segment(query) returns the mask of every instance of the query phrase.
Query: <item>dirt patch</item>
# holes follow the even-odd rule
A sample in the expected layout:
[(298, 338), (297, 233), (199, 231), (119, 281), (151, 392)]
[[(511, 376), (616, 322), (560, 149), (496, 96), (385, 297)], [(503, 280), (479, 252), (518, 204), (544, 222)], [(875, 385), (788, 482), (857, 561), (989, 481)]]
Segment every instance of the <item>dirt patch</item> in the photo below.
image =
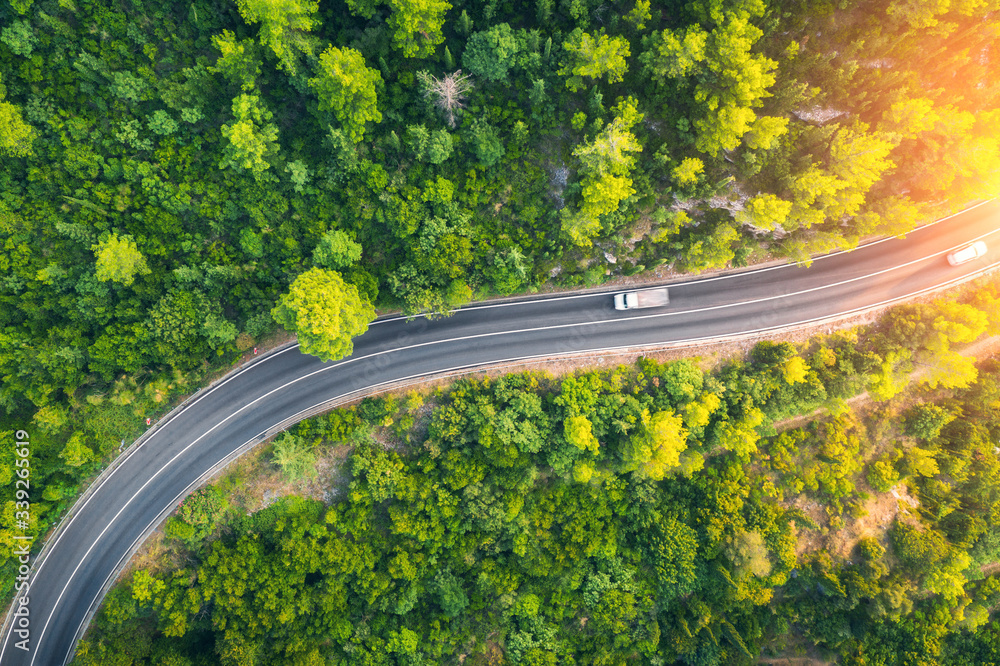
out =
[(159, 529), (148, 537), (139, 550), (129, 561), (118, 577), (118, 581), (129, 580), (134, 571), (145, 569), (154, 574), (163, 574), (184, 566), (186, 558), (183, 554), (168, 545), (161, 529)]
[[(876, 493), (868, 489), (869, 497), (857, 512), (857, 519), (846, 513), (841, 517), (845, 524), (836, 528), (832, 528), (823, 504), (806, 495), (799, 495), (789, 506), (801, 511), (818, 525), (818, 529), (801, 529), (797, 531), (796, 554), (798, 558), (810, 553), (825, 550), (835, 557), (848, 560), (860, 540), (867, 537), (873, 537), (884, 543), (886, 532), (898, 516), (910, 517), (910, 511), (918, 505), (918, 501), (910, 494), (905, 484), (901, 483), (887, 493)], [(863, 482), (858, 481), (858, 492), (863, 491)]]
[[(812, 422), (829, 413), (827, 408), (821, 407), (809, 413), (774, 422), (773, 426), (779, 433), (797, 428), (802, 427)], [(855, 412), (867, 404), (869, 400), (869, 396), (867, 392), (863, 392), (844, 401), (851, 410)]]
[[(906, 503), (905, 499), (895, 497), (890, 493), (873, 495), (862, 506), (862, 516), (856, 519), (849, 519), (845, 527), (830, 534), (826, 540), (826, 547), (832, 556), (848, 559), (859, 541), (864, 538), (871, 537), (881, 540), (900, 510), (902, 504)], [(906, 494), (905, 487), (901, 493)]]
[(761, 664), (767, 664), (773, 666), (832, 666), (838, 662), (816, 657), (775, 657), (773, 658), (758, 658), (756, 663)]

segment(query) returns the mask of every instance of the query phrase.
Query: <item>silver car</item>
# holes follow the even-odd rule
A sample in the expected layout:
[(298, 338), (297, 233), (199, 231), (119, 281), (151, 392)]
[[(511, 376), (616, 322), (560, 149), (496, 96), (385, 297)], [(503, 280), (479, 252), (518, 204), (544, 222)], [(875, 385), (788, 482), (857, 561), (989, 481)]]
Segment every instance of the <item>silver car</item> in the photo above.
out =
[(985, 255), (988, 249), (985, 243), (981, 241), (977, 241), (973, 243), (948, 254), (947, 259), (952, 266), (957, 266), (981, 257)]

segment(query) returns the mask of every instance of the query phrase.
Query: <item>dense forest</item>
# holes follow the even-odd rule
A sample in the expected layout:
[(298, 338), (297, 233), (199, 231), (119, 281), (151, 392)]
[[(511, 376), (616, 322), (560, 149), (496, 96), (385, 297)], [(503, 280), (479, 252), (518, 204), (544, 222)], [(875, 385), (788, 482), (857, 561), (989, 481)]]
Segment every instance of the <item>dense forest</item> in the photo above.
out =
[[(33, 496), (30, 534), (43, 536), (85, 483), (156, 415), (278, 327), (297, 333), (304, 350), (327, 359), (344, 355), (378, 309), (442, 314), (475, 298), (585, 285), (666, 266), (683, 273), (744, 264), (769, 257), (808, 261), (809, 254), (854, 246), (867, 236), (903, 233), (923, 221), (1000, 191), (1000, 89), (995, 70), (1000, 0), (689, 0), (556, 0), (464, 2), (459, 0), (236, 1), (0, 0), (0, 515), (0, 596), (10, 598), (14, 515), (13, 448), (19, 428), (31, 431)], [(903, 367), (921, 354), (940, 355), (942, 382), (973, 372), (948, 346), (981, 324), (980, 318), (939, 332), (918, 308), (886, 331), (860, 362), (872, 392), (890, 395), (904, 379)], [(831, 397), (849, 393), (847, 385), (825, 389)], [(718, 623), (705, 628), (727, 646)], [(594, 471), (625, 469), (594, 460)], [(686, 424), (692, 444), (706, 434)]]
[[(664, 363), (642, 358), (634, 365), (555, 378), (541, 373), (462, 380), (432, 396), (432, 411), (421, 410), (422, 396), (367, 398), (358, 405), (302, 422), (274, 441), (269, 459), (291, 479), (315, 474), (316, 459), (332, 447), (350, 450), (343, 486), (325, 501), (291, 495), (255, 512), (231, 505), (228, 498), (246, 479), (232, 476), (189, 497), (165, 526), (165, 539), (176, 547), (150, 569), (137, 569), (111, 591), (74, 665), (235, 664), (751, 664), (761, 655), (809, 654), (850, 664), (987, 664), (1000, 662), (1000, 624), (989, 617), (1000, 599), (1000, 364), (958, 356), (950, 345), (1000, 330), (997, 288), (987, 286), (956, 300), (898, 307), (873, 326), (816, 338), (804, 344), (761, 342), (745, 360), (728, 360), (707, 373), (689, 359)], [(839, 551), (825, 547), (839, 531), (881, 505), (892, 508)], [(797, 427), (775, 426), (818, 407), (827, 413)], [(870, 406), (856, 413), (846, 401), (866, 390)]]

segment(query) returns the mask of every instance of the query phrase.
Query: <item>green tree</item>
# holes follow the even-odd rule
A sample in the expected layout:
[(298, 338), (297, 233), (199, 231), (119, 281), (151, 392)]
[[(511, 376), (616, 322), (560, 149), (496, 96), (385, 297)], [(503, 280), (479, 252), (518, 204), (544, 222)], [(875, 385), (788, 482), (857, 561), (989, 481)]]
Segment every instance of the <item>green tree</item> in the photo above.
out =
[(150, 99), (150, 92), (148, 84), (146, 80), (128, 71), (116, 71), (111, 76), (111, 83), (109, 87), (110, 91), (117, 97), (125, 102), (132, 103)]
[(113, 281), (126, 286), (133, 284), (136, 275), (148, 275), (150, 271), (144, 258), (131, 236), (125, 236), (119, 237), (115, 232), (97, 244), (92, 246), (97, 259), (97, 278), (102, 281)]
[(69, 467), (75, 468), (94, 461), (96, 457), (92, 449), (87, 446), (84, 432), (75, 432), (69, 439), (63, 449), (59, 456)]
[(659, 587), (666, 598), (670, 599), (687, 594), (693, 590), (697, 580), (697, 570), (696, 566), (698, 545), (697, 533), (690, 527), (671, 516), (662, 516), (654, 524), (649, 532), (649, 538), (645, 546), (649, 554)]
[(900, 457), (900, 453), (896, 452), (886, 457), (871, 462), (868, 467), (866, 478), (871, 486), (879, 492), (889, 492), (899, 481), (900, 477), (894, 463)]
[(232, 121), (222, 126), (221, 133), (229, 141), (223, 151), (223, 158), (220, 164), (221, 168), (231, 167), (260, 175), (271, 166), (266, 158), (277, 151), (278, 127), (270, 122), (272, 115), (262, 104), (260, 98), (255, 95), (242, 94), (233, 100), (232, 111), (234, 117)]
[(430, 134), (425, 125), (412, 125), (407, 127), (405, 138), (405, 142), (410, 149), (417, 160), (423, 161), (426, 157), (430, 144)]
[(388, 21), (389, 26), (393, 31), (393, 43), (408, 58), (417, 57), (424, 58), (430, 56), (438, 45), (444, 41), (442, 27), (445, 13), (453, 6), (445, 0), (388, 0), (393, 12)]
[(430, 134), (427, 149), (426, 157), (428, 162), (435, 165), (440, 164), (447, 160), (452, 154), (454, 146), (454, 142), (450, 133), (444, 129), (439, 129)]
[(567, 87), (574, 92), (584, 86), (583, 77), (598, 79), (606, 76), (609, 84), (622, 81), (627, 70), (627, 59), (630, 55), (629, 43), (624, 37), (618, 36), (610, 37), (602, 32), (593, 36), (577, 28), (568, 37), (563, 46), (567, 53), (567, 61), (558, 73), (569, 77), (566, 82)]
[(507, 22), (493, 26), (488, 30), (474, 33), (469, 39), (462, 56), (463, 66), (474, 75), (493, 81), (506, 81), (508, 77), (508, 71), (513, 65), (519, 50), (518, 42), (513, 32)]
[(161, 109), (153, 112), (148, 123), (149, 130), (154, 133), (161, 136), (168, 136), (175, 133), (179, 127), (178, 123), (173, 119), (167, 111)]
[(14, 54), (24, 57), (30, 56), (34, 48), (37, 43), (37, 39), (29, 21), (21, 20), (12, 22), (0, 32), (0, 41), (7, 45)]
[(485, 121), (478, 118), (470, 125), (469, 134), (475, 155), (485, 167), (493, 166), (503, 157), (506, 151), (499, 134), (496, 129)]
[(260, 42), (274, 52), (282, 66), (291, 74), (298, 72), (295, 60), (296, 51), (309, 51), (309, 44), (302, 34), (311, 30), (318, 24), (315, 15), (318, 10), (318, 1), (300, 0), (235, 0), (241, 15), (248, 24), (260, 23)]
[(457, 617), (469, 604), (468, 598), (461, 586), (461, 582), (449, 571), (442, 571), (434, 578), (433, 585), (438, 595), (438, 602), (445, 614), (451, 617)]
[(341, 230), (330, 230), (323, 235), (313, 254), (314, 262), (320, 266), (332, 269), (345, 268), (355, 263), (361, 258), (362, 246), (354, 240), (349, 234)]
[(926, 591), (954, 599), (962, 594), (966, 579), (961, 572), (965, 570), (972, 561), (965, 552), (954, 550), (945, 540), (940, 532), (931, 528), (914, 526), (897, 520), (890, 531), (891, 540), (896, 554), (903, 565), (905, 570), (918, 579), (922, 579), (922, 585)]
[(675, 265), (678, 270), (689, 272), (696, 272), (723, 267), (734, 258), (734, 243), (740, 238), (740, 234), (732, 224), (724, 223), (711, 226), (705, 225), (685, 237), (683, 241), (675, 245), (681, 251)]
[(296, 333), (303, 351), (325, 360), (335, 360), (351, 354), (353, 347), (351, 339), (366, 332), (369, 322), (375, 318), (375, 311), (371, 304), (360, 295), (356, 286), (345, 283), (338, 273), (320, 268), (312, 268), (297, 277), (272, 311), (273, 319), (287, 330)]
[(681, 78), (693, 73), (706, 58), (706, 50), (709, 34), (696, 24), (681, 31), (664, 30), (644, 39), (645, 49), (639, 57), (644, 66), (644, 70), (655, 82), (664, 83), (669, 79)]
[(174, 288), (160, 298), (150, 311), (146, 324), (146, 339), (152, 338), (152, 345), (148, 344), (163, 360), (177, 366), (191, 366), (199, 363), (199, 357), (208, 350), (202, 335), (203, 325), (207, 313), (218, 314), (201, 291), (195, 289), (189, 290)]
[(316, 465), (316, 457), (313, 451), (298, 437), (286, 432), (280, 438), (276, 440), (273, 447), (272, 460), (282, 471), (288, 480), (294, 482), (304, 478), (315, 478), (317, 474)]
[(298, 193), (302, 193), (305, 189), (306, 185), (310, 182), (311, 176), (309, 168), (303, 160), (295, 160), (290, 162), (286, 166), (285, 171), (290, 174), (290, 179), (293, 184), (293, 189)]
[(213, 67), (207, 68), (212, 72), (220, 73), (235, 85), (239, 86), (245, 92), (251, 92), (257, 88), (257, 80), (261, 74), (261, 64), (259, 48), (252, 39), (237, 41), (236, 37), (230, 30), (224, 30), (221, 34), (212, 36), (212, 43), (221, 54)]
[(938, 435), (942, 428), (956, 418), (955, 414), (944, 408), (931, 403), (921, 403), (910, 408), (904, 416), (904, 433), (910, 436), (926, 440), (934, 439)]
[(309, 85), (318, 93), (321, 110), (331, 110), (355, 144), (363, 139), (366, 122), (381, 122), (382, 116), (377, 107), (377, 90), (383, 85), (380, 71), (366, 67), (363, 55), (359, 51), (349, 48), (340, 49), (330, 45), (320, 56), (317, 77), (309, 79)]

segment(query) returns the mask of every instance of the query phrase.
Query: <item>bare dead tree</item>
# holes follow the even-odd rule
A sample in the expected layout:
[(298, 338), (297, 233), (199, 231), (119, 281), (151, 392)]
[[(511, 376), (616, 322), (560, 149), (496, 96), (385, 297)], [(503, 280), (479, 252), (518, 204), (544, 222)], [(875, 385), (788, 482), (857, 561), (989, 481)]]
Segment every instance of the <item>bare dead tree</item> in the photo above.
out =
[(469, 74), (462, 76), (461, 69), (439, 79), (426, 72), (418, 72), (418, 77), (423, 88), (423, 94), (432, 101), (433, 105), (443, 112), (450, 127), (455, 128), (455, 110), (464, 108), (464, 98), (473, 87)]

